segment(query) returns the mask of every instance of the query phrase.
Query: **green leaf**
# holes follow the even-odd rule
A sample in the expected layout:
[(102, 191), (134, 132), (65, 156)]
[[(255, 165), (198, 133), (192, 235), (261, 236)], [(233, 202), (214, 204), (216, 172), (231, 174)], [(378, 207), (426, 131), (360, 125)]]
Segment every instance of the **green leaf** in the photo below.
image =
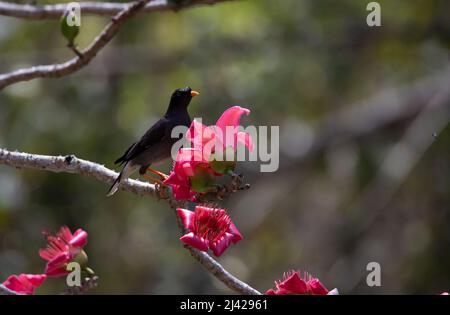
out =
[(70, 26), (67, 19), (68, 19), (68, 12), (64, 13), (60, 20), (60, 28), (61, 32), (66, 39), (67, 39), (69, 44), (72, 45), (74, 41), (74, 40), (79, 33), (79, 31), (80, 27), (76, 25)]

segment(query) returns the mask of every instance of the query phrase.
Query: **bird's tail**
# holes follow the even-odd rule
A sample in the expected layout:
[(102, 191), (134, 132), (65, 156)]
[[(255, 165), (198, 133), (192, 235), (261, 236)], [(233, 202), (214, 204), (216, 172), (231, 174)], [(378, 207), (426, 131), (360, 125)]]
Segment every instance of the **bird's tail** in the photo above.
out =
[(115, 194), (117, 191), (120, 185), (121, 180), (122, 176), (122, 171), (115, 180), (109, 190), (107, 194), (108, 198), (109, 197)]
[(135, 171), (138, 166), (130, 162), (127, 162), (118, 176), (115, 181), (114, 181), (107, 194), (107, 196), (111, 196), (115, 193), (116, 193), (119, 188), (120, 184), (123, 180), (125, 180)]

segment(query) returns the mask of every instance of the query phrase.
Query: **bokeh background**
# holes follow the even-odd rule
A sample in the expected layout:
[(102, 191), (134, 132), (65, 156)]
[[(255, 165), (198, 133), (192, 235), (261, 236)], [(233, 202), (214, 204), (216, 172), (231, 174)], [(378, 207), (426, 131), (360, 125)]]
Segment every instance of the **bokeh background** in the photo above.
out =
[[(259, 173), (259, 162), (244, 162), (239, 166), (251, 188), (223, 202), (245, 238), (218, 259), (230, 272), (260, 290), (268, 289), (289, 269), (308, 270), (330, 289), (337, 287), (342, 294), (436, 294), (450, 289), (450, 98), (449, 91), (450, 1), (381, 1), (382, 27), (369, 28), (366, 23), (368, 1), (286, 0), (245, 0), (195, 8), (178, 12), (163, 12), (140, 15), (125, 25), (118, 35), (90, 65), (73, 75), (58, 79), (39, 79), (10, 86), (0, 92), (0, 148), (50, 155), (71, 154), (117, 169), (112, 162), (165, 111), (170, 94), (175, 88), (188, 85), (202, 93), (190, 106), (190, 114), (212, 125), (227, 106), (238, 105), (251, 109), (251, 115), (242, 119), (242, 125), (280, 125), (280, 169), (274, 173)], [(99, 286), (90, 294), (215, 294), (230, 293), (229, 289), (206, 272), (181, 245), (174, 215), (166, 203), (121, 192), (109, 199), (105, 195), (108, 186), (93, 179), (74, 175), (15, 169), (0, 165), (0, 279), (4, 280), (10, 273), (41, 273), (45, 262), (38, 257), (38, 249), (45, 245), (41, 230), (56, 231), (61, 225), (88, 230), (89, 236), (88, 253), (92, 267), (100, 277)], [(64, 61), (74, 54), (66, 47), (57, 20), (30, 21), (0, 16), (0, 73), (23, 67)], [(84, 48), (108, 22), (104, 17), (85, 16), (77, 43)], [(367, 287), (365, 266), (372, 260), (381, 264), (381, 287)], [(51, 279), (37, 293), (59, 293), (64, 287), (64, 279)], [(160, 170), (169, 171), (168, 161)], [(37, 0), (38, 4), (57, 2)]]

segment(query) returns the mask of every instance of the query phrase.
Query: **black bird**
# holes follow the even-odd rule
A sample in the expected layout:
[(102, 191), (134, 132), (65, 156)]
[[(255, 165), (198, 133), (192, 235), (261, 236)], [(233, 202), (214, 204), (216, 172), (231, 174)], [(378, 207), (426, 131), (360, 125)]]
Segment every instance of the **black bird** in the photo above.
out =
[(161, 161), (171, 156), (171, 151), (172, 145), (180, 138), (172, 138), (171, 133), (173, 128), (180, 125), (189, 127), (191, 123), (191, 119), (188, 113), (187, 108), (192, 98), (200, 94), (189, 87), (186, 88), (178, 89), (173, 92), (167, 111), (163, 117), (159, 120), (142, 136), (140, 140), (132, 144), (121, 157), (116, 160), (115, 164), (124, 164), (123, 168), (119, 175), (109, 190), (107, 196), (112, 196), (119, 188), (121, 181), (129, 177), (138, 168), (141, 175), (145, 174), (150, 165)]

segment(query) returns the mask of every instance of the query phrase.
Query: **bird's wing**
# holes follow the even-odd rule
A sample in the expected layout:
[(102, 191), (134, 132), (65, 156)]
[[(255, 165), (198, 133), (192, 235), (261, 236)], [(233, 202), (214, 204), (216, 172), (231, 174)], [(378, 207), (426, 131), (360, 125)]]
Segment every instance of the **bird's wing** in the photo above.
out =
[(125, 162), (133, 159), (140, 154), (145, 151), (152, 147), (156, 143), (157, 143), (163, 139), (169, 127), (169, 120), (164, 117), (155, 123), (142, 137), (139, 141), (130, 146), (123, 156), (116, 160), (115, 164)]
[(126, 157), (130, 151), (131, 150), (132, 150), (137, 143), (137, 142), (134, 143), (125, 151), (126, 152), (113, 163), (118, 164), (124, 164), (122, 163), (126, 162)]

